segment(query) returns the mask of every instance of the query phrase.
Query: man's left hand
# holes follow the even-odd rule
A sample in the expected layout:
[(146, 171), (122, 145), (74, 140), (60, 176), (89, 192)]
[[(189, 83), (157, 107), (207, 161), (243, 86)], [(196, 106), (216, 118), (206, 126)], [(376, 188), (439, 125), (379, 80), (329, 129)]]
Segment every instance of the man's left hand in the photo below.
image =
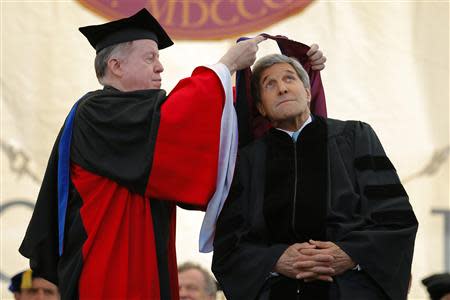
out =
[(317, 247), (314, 249), (303, 249), (299, 251), (305, 255), (310, 255), (325, 254), (333, 256), (335, 258), (331, 265), (335, 272), (334, 275), (339, 275), (350, 269), (353, 269), (357, 264), (338, 246), (332, 242), (326, 241), (318, 241), (310, 240), (309, 243)]
[(319, 46), (317, 44), (313, 44), (310, 46), (310, 50), (306, 53), (309, 57), (309, 59), (311, 63), (311, 67), (313, 70), (317, 70), (319, 71), (324, 69), (325, 67), (326, 57), (322, 55), (324, 54), (319, 50)]

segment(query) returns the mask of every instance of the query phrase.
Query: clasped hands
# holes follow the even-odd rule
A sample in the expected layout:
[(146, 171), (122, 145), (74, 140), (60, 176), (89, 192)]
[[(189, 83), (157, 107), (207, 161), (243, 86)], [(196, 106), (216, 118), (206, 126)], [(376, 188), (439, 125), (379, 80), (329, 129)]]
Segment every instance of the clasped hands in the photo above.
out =
[(355, 267), (356, 264), (342, 249), (332, 242), (326, 241), (315, 241), (311, 240), (308, 242), (294, 244), (288, 247), (280, 257), (275, 266), (274, 271), (290, 278), (297, 279), (302, 279), (307, 282), (315, 280), (319, 280), (333, 282), (333, 276), (341, 274), (346, 271)]

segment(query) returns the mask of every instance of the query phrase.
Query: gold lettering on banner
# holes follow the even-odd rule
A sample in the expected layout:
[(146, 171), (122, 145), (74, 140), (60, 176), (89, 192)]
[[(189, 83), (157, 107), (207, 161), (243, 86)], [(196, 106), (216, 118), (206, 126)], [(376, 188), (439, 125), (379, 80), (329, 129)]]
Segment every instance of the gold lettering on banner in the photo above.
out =
[(219, 16), (218, 12), (219, 2), (220, 4), (221, 0), (214, 0), (211, 4), (211, 11), (210, 9), (211, 17), (212, 21), (216, 24), (220, 26), (232, 25), (238, 23), (239, 21), (239, 17), (236, 15), (233, 16), (228, 22), (224, 19), (223, 19)]
[(270, 8), (275, 9), (282, 8), (284, 4), (285, 5), (292, 3), (295, 0), (285, 0), (285, 1), (280, 3), (276, 3), (272, 0), (263, 0), (263, 2)]
[[(182, 0), (183, 7), (182, 12), (182, 20), (181, 27), (194, 27), (192, 28), (200, 27), (206, 23), (208, 19), (208, 6), (201, 0)], [(194, 22), (191, 23), (190, 16), (192, 12), (190, 8), (191, 8), (191, 4), (195, 4), (200, 8), (201, 14), (199, 19)]]
[(248, 11), (245, 5), (245, 1), (243, 0), (232, 0), (229, 2), (236, 2), (236, 6), (239, 13), (239, 14), (245, 18), (250, 20), (262, 17), (267, 14), (267, 7), (261, 7), (261, 9), (259, 12), (255, 13), (254, 14)]
[[(158, 3), (161, 2), (157, 0), (149, 0), (148, 3), (148, 7), (153, 16), (158, 20), (166, 25), (170, 25), (169, 26), (173, 25), (173, 21), (175, 9), (175, 5), (177, 1), (161, 1), (162, 3)], [(162, 18), (165, 13), (165, 19), (163, 20)]]

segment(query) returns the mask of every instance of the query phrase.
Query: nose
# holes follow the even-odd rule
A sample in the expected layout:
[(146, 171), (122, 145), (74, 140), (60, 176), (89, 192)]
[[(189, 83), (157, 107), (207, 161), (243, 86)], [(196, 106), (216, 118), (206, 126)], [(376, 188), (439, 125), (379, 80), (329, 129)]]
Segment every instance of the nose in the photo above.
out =
[(278, 87), (278, 90), (280, 95), (287, 93), (288, 91), (286, 84), (282, 81), (281, 81), (277, 83)]
[(164, 70), (164, 68), (162, 64), (158, 58), (155, 65), (155, 73), (162, 73)]

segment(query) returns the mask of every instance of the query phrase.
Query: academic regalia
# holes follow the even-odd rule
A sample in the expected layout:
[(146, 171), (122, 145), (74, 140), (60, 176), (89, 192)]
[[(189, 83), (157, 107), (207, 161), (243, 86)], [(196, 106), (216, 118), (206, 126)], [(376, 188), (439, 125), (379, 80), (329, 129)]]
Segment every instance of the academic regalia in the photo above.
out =
[[(217, 65), (210, 68), (201, 67), (196, 69), (190, 78), (182, 80), (167, 97), (162, 89), (122, 92), (110, 87), (89, 93), (80, 99), (74, 109), (73, 120), (68, 118), (56, 141), (52, 151), (33, 215), (19, 251), (29, 259), (34, 273), (58, 285), (62, 299), (178, 299), (177, 265), (175, 251), (175, 204), (181, 203), (202, 209), (206, 208), (218, 185), (217, 179), (219, 155), (223, 134), (223, 111), (227, 90), (231, 93), (230, 74), (225, 65)], [(58, 229), (60, 222), (58, 192), (58, 178), (65, 173), (60, 170), (62, 140), (69, 122), (73, 122), (70, 143), (70, 176), (68, 180), (68, 198), (62, 237)], [(63, 246), (58, 254), (58, 245)]]
[[(240, 150), (233, 184), (217, 223), (212, 268), (228, 300), (245, 299), (341, 299), (380, 299), (402, 300), (406, 299), (412, 261), (414, 242), (418, 224), (406, 194), (393, 167), (376, 135), (369, 125), (354, 121), (341, 121), (314, 116), (313, 121), (304, 127), (295, 144), (288, 134), (276, 129), (270, 129), (268, 133)], [(334, 242), (360, 266), (361, 271), (351, 270), (334, 277), (334, 283), (315, 282), (307, 283), (271, 273), (280, 256), (291, 244), (305, 242), (311, 239)]]
[(27, 269), (14, 275), (10, 280), (10, 284), (8, 288), (9, 291), (13, 293), (20, 293), (22, 289), (27, 289), (32, 288), (32, 282), (34, 278), (36, 278), (31, 269)]
[(450, 273), (443, 273), (439, 274), (434, 274), (423, 279), (422, 282), (426, 287), (431, 299), (432, 300), (439, 300), (443, 297), (447, 295), (450, 295)]

